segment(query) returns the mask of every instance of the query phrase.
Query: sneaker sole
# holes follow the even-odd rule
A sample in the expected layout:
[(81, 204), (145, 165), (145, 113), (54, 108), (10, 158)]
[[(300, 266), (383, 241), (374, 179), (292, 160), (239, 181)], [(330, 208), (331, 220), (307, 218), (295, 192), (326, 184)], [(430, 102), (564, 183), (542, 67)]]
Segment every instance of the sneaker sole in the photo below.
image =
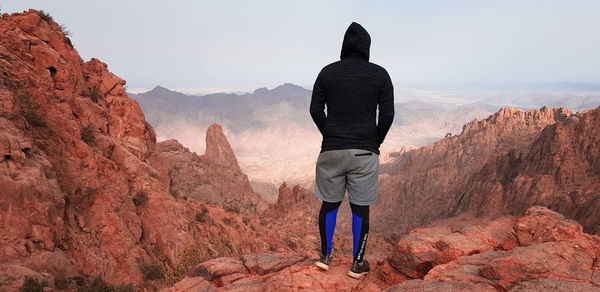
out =
[(367, 273), (368, 272), (356, 273), (355, 273), (351, 271), (348, 272), (348, 276), (349, 276), (355, 279), (360, 279), (360, 278), (362, 275)]
[(318, 261), (314, 263), (316, 266), (325, 271), (329, 270), (329, 266), (319, 261)]

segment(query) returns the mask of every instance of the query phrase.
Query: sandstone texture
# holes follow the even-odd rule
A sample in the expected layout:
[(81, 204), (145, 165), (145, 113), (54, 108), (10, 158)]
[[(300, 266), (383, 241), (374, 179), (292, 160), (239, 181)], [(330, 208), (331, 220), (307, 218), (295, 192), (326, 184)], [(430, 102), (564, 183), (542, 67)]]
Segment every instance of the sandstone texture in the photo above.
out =
[[(244, 255), (239, 258), (227, 258), (215, 259), (201, 264), (198, 270), (205, 271), (205, 267), (210, 267), (210, 273), (202, 272), (203, 276), (186, 278), (170, 288), (164, 289), (163, 292), (188, 291), (321, 291), (380, 291), (394, 283), (404, 282), (405, 277), (396, 273), (383, 258), (375, 259), (370, 262), (372, 269), (370, 273), (359, 280), (348, 277), (347, 273), (352, 259), (347, 256), (334, 259), (328, 272), (323, 272), (313, 264), (317, 259), (294, 253), (273, 253), (271, 254), (260, 254)], [(195, 289), (199, 287), (206, 290)]]
[[(212, 125), (207, 132), (207, 153), (198, 160), (173, 140), (157, 148), (155, 134), (135, 100), (128, 98), (124, 89), (125, 81), (109, 72), (106, 64), (96, 59), (83, 62), (60, 26), (46, 14), (33, 10), (22, 13), (4, 14), (0, 19), (0, 195), (0, 288), (13, 290), (20, 286), (27, 275), (51, 285), (59, 275), (70, 280), (71, 288), (75, 289), (74, 279), (90, 280), (97, 276), (112, 284), (138, 284), (145, 280), (141, 267), (154, 266), (177, 278), (187, 271), (190, 259), (199, 261), (217, 257), (272, 251), (289, 245), (258, 216), (243, 215), (257, 211), (259, 205), (219, 125)], [(194, 200), (193, 194), (173, 195), (173, 187), (180, 187), (183, 194), (189, 184), (177, 182), (177, 176), (169, 176), (169, 170), (186, 159), (169, 154), (170, 144), (178, 153), (191, 158), (189, 164), (198, 174), (189, 176), (211, 183), (212, 195), (223, 195), (216, 202), (226, 202), (228, 198), (239, 197), (244, 205), (256, 204), (247, 208), (215, 204), (209, 199)]]
[(458, 220), (451, 230), (434, 225), (414, 230), (399, 241), (395, 250), (387, 257), (370, 257), (372, 271), (359, 280), (348, 278), (347, 273), (352, 259), (346, 256), (334, 258), (329, 271), (323, 272), (312, 264), (316, 259), (293, 253), (252, 254), (234, 258), (221, 258), (202, 263), (196, 268), (200, 275), (193, 275), (165, 291), (188, 291), (177, 287), (195, 285), (216, 291), (383, 291), (600, 291), (600, 265), (596, 262), (600, 255), (600, 237), (584, 233), (580, 224), (544, 207), (530, 207), (522, 218), (504, 217), (493, 220), (484, 220), (476, 224)]
[(489, 161), (479, 172), (469, 179), (468, 187), (456, 195), (457, 210), (472, 212), (479, 216), (495, 216), (505, 214), (520, 215), (532, 205), (545, 206), (581, 223), (585, 231), (594, 234), (600, 233), (600, 199), (600, 118), (600, 108), (579, 112), (546, 127), (538, 135), (527, 151), (504, 153)]
[[(426, 281), (408, 281), (389, 289), (396, 292), (405, 289), (438, 289), (450, 291), (459, 287), (473, 291), (495, 289), (499, 291), (514, 291), (554, 289), (558, 291), (600, 291), (600, 265), (596, 262), (600, 256), (600, 237), (584, 233), (580, 224), (544, 207), (531, 207), (522, 218), (502, 218), (476, 225), (469, 224), (451, 231), (437, 227), (417, 229), (405, 236), (398, 242), (396, 251), (390, 256), (389, 261), (392, 267), (411, 278), (422, 279)], [(470, 239), (471, 243), (466, 243), (464, 239)]]
[(207, 129), (206, 144), (206, 153), (200, 156), (190, 151), (176, 140), (169, 140), (157, 143), (157, 150), (164, 164), (168, 168), (169, 184), (169, 192), (174, 196), (217, 205), (233, 211), (249, 214), (254, 214), (267, 210), (267, 204), (259, 195), (255, 193), (250, 185), (247, 175), (242, 172), (221, 127), (217, 124), (213, 124)]
[(381, 167), (379, 201), (375, 208), (373, 227), (387, 237), (402, 235), (416, 227), (423, 226), (435, 220), (454, 216), (463, 213), (470, 213), (478, 217), (493, 218), (505, 215), (521, 216), (529, 207), (536, 205), (544, 206), (580, 221), (587, 232), (596, 233), (600, 220), (597, 203), (600, 180), (600, 109), (589, 110), (573, 113), (564, 108), (544, 108), (525, 111), (512, 108), (504, 108), (484, 120), (467, 123), (459, 135), (447, 137), (433, 144), (405, 152)]

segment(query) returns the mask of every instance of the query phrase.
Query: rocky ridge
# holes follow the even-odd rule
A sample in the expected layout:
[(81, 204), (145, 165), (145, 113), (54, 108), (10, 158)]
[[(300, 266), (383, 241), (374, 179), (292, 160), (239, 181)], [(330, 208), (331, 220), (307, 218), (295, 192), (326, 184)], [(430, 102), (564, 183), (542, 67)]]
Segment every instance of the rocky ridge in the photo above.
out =
[(520, 152), (514, 151), (500, 154), (486, 163), (481, 170), (470, 178), (465, 189), (458, 193), (452, 207), (457, 212), (471, 212), (478, 216), (496, 216), (504, 214), (520, 215), (528, 208), (533, 205), (545, 206), (581, 223), (587, 233), (598, 234), (600, 231), (600, 195), (598, 191), (600, 187), (600, 108), (579, 112), (544, 128), (538, 135), (527, 151)]
[(401, 238), (388, 257), (379, 257), (369, 254), (372, 271), (358, 281), (346, 275), (352, 260), (348, 257), (334, 258), (330, 271), (324, 272), (313, 265), (315, 259), (292, 253), (245, 255), (238, 258), (220, 258), (205, 262), (197, 266), (191, 275), (162, 292), (189, 291), (380, 291), (430, 291), (547, 291), (551, 289), (559, 291), (600, 291), (600, 266), (597, 261), (600, 256), (600, 237), (584, 233), (580, 224), (544, 207), (531, 207), (522, 218), (504, 217), (489, 221), (464, 221), (457, 217), (452, 226), (433, 226), (416, 229)]
[(176, 140), (168, 140), (157, 143), (157, 152), (168, 169), (169, 183), (169, 190), (172, 195), (195, 200), (220, 206), (226, 209), (247, 214), (254, 214), (265, 211), (267, 207), (267, 203), (253, 191), (246, 174), (241, 171), (236, 158), (226, 138), (220, 125), (214, 124), (208, 128), (206, 138), (206, 151), (204, 155), (200, 156), (190, 151)]
[[(13, 290), (20, 286), (27, 275), (52, 286), (58, 278), (67, 279), (68, 287), (75, 289), (75, 279), (82, 279), (84, 284), (96, 277), (112, 284), (140, 284), (146, 279), (143, 270), (162, 270), (172, 281), (184, 275), (189, 265), (188, 260), (200, 261), (218, 257), (270, 251), (286, 245), (278, 234), (256, 216), (249, 216), (198, 200), (187, 200), (170, 192), (169, 167), (173, 162), (161, 156), (152, 127), (147, 123), (137, 102), (127, 97), (123, 87), (125, 81), (109, 72), (106, 64), (96, 59), (83, 62), (60, 26), (47, 14), (32, 9), (23, 13), (3, 14), (0, 21), (0, 190), (0, 288)], [(236, 166), (236, 159), (218, 124), (208, 130), (205, 177), (218, 190), (237, 191), (252, 198), (246, 176)]]
[(447, 137), (431, 145), (408, 151), (398, 156), (390, 163), (381, 167), (380, 186), (380, 199), (376, 209), (378, 219), (374, 223), (374, 228), (391, 236), (395, 231), (397, 235), (406, 233), (411, 229), (439, 219), (451, 217), (464, 212), (474, 212), (477, 216), (494, 217), (506, 214), (521, 215), (529, 206), (540, 205), (557, 210), (574, 219), (585, 220), (584, 227), (589, 231), (600, 218), (593, 213), (586, 202), (595, 202), (598, 177), (597, 137), (600, 133), (596, 119), (599, 109), (573, 113), (564, 108), (544, 108), (527, 111), (505, 108), (484, 120), (465, 124), (462, 134)]

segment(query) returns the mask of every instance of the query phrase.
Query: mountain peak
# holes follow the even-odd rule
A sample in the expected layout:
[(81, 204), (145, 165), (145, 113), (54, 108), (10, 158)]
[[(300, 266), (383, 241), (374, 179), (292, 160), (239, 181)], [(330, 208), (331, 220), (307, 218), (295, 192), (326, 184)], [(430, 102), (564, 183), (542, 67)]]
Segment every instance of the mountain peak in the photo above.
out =
[(253, 94), (268, 92), (269, 90), (268, 91), (267, 87), (260, 87), (262, 88), (258, 88), (254, 90)]
[(227, 139), (221, 126), (217, 123), (213, 123), (208, 127), (206, 135), (206, 144), (205, 157), (211, 160), (219, 163), (226, 166), (239, 171), (240, 169), (237, 159)]
[(163, 92), (170, 92), (172, 91), (167, 88), (163, 87), (159, 85), (157, 85), (151, 90), (147, 92), (151, 92), (156, 93)]
[(288, 89), (295, 90), (300, 89), (305, 90), (307, 90), (302, 87), (291, 83), (285, 83), (281, 85), (280, 85), (273, 89), (273, 90), (282, 89)]

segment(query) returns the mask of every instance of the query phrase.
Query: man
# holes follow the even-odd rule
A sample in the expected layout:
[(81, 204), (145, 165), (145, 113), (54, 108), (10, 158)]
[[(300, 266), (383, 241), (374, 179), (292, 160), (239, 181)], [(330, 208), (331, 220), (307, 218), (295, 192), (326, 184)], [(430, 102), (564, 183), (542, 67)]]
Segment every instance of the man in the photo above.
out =
[[(353, 22), (348, 28), (344, 37), (341, 53), (341, 60), (328, 65), (323, 68), (315, 81), (310, 108), (310, 113), (323, 138), (322, 144), (316, 167), (315, 195), (323, 201), (319, 215), (319, 228), (321, 239), (321, 256), (315, 265), (324, 270), (328, 270), (332, 258), (331, 254), (332, 240), (335, 228), (337, 211), (347, 191), (352, 212), (353, 252), (353, 263), (348, 275), (357, 279), (370, 270), (368, 262), (363, 259), (368, 235), (369, 223), (369, 206), (376, 203), (379, 161), (379, 147), (383, 141), (392, 123), (394, 115), (394, 102), (392, 81), (384, 68), (369, 62), (370, 37), (368, 33), (360, 24)], [(377, 120), (377, 107), (380, 114)]]

